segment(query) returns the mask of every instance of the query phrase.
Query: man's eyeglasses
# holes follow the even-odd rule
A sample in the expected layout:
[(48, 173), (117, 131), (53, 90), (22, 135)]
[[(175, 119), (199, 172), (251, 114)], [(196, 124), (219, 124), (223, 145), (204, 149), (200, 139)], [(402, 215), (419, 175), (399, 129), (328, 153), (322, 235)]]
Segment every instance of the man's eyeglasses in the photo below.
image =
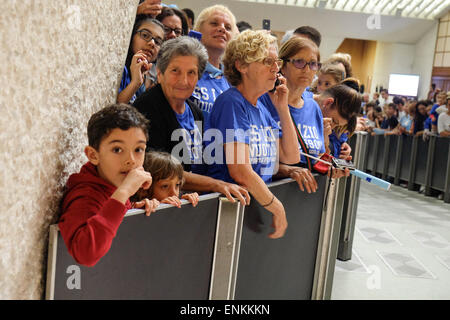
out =
[(281, 68), (283, 61), (282, 59), (278, 59), (270, 57), (267, 57), (262, 60), (262, 62), (263, 64), (268, 67), (272, 67), (275, 62), (277, 66), (279, 68)]
[(162, 45), (163, 41), (164, 40), (159, 37), (154, 37), (151, 32), (146, 29), (141, 29), (143, 30), (139, 30), (135, 33), (139, 33), (140, 36), (144, 41), (149, 42), (152, 40), (154, 40), (155, 45), (159, 47)]
[(182, 35), (182, 29), (176, 28), (169, 28), (171, 27), (164, 26), (164, 31), (166, 35), (172, 33), (170, 32), (174, 32), (174, 33), (177, 37)]
[(295, 68), (302, 69), (306, 67), (306, 65), (309, 65), (310, 70), (316, 71), (316, 70), (320, 69), (322, 63), (315, 61), (306, 62), (304, 59), (287, 59), (283, 61), (290, 62), (294, 65)]

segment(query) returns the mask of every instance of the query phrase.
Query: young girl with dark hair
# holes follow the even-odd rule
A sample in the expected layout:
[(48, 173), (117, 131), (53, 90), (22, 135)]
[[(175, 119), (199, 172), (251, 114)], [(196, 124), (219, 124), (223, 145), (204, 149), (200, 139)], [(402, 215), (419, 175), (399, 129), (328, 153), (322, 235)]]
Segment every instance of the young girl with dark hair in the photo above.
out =
[[(130, 104), (134, 102), (136, 98), (146, 90), (144, 82), (146, 77), (150, 76), (149, 71), (158, 54), (160, 48), (164, 40), (164, 26), (157, 20), (145, 15), (138, 15), (136, 19), (133, 29), (130, 43), (120, 85), (118, 92), (117, 102)], [(151, 82), (156, 82), (155, 74), (154, 76)]]

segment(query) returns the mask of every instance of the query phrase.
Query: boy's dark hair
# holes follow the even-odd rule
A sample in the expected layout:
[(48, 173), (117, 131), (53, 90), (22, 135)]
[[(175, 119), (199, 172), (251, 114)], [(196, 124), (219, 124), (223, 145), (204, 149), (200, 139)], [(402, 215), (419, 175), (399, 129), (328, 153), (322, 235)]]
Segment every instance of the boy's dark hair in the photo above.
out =
[(397, 110), (397, 107), (395, 103), (389, 103), (388, 106), (389, 107), (394, 108), (392, 109)]
[(319, 48), (321, 41), (321, 36), (320, 32), (316, 29), (312, 27), (308, 26), (302, 26), (296, 29), (295, 28), (294, 34), (303, 35), (307, 36), (310, 40), (312, 40)]
[(240, 21), (236, 23), (236, 25), (240, 33), (241, 33), (246, 30), (249, 29), (250, 29), (251, 31), (252, 27), (248, 22), (244, 21)]
[(393, 99), (393, 103), (397, 105), (402, 104), (400, 105), (404, 105), (404, 102), (402, 98), (397, 96), (396, 95)]
[(90, 146), (98, 150), (101, 142), (112, 130), (117, 128), (123, 130), (127, 130), (131, 128), (140, 128), (144, 133), (148, 141), (148, 129), (147, 129), (149, 122), (136, 108), (126, 104), (114, 104), (104, 108), (92, 115), (88, 123), (87, 130), (89, 147)]

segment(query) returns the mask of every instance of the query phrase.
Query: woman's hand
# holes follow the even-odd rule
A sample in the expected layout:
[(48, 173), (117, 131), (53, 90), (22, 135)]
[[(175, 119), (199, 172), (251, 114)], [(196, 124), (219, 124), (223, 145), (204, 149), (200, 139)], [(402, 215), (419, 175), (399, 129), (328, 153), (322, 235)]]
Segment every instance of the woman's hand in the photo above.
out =
[(272, 226), (275, 230), (267, 236), (272, 239), (277, 239), (283, 237), (287, 228), (288, 224), (286, 217), (284, 206), (283, 207), (282, 203), (274, 196), (273, 201), (270, 205), (264, 208), (268, 210), (272, 213)]
[(197, 192), (193, 192), (195, 193), (189, 193), (182, 195), (182, 197), (181, 198), (186, 200), (192, 204), (194, 208), (195, 207), (196, 207), (199, 201), (199, 196)]
[[(332, 170), (332, 174), (331, 178), (336, 179), (343, 177), (348, 177), (350, 174), (350, 170), (347, 168), (343, 169), (345, 170), (339, 169), (334, 169)], [(328, 171), (328, 176), (330, 176), (330, 174), (331, 170)]]
[(306, 169), (307, 168), (296, 167), (292, 167), (292, 168), (289, 174), (290, 178), (296, 180), (298, 184), (300, 189), (304, 192), (306, 187), (306, 189), (308, 193), (315, 192), (317, 191), (318, 186), (316, 181), (310, 170)]
[(269, 92), (269, 96), (270, 96), (272, 102), (277, 110), (277, 111), (280, 115), (280, 112), (284, 110), (288, 111), (288, 99), (289, 91), (286, 84), (287, 83), (286, 78), (285, 78), (280, 74), (277, 75), (279, 82), (281, 83), (275, 88), (277, 89), (273, 92)]

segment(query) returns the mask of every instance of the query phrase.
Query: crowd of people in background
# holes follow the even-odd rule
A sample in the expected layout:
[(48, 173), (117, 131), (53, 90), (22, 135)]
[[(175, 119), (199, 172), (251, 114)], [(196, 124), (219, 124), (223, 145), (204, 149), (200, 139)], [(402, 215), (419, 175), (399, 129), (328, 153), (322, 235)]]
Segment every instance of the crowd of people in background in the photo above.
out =
[[(373, 93), (373, 99), (369, 101), (368, 94), (364, 97), (361, 110), (361, 115), (365, 120), (360, 129), (370, 132), (373, 135), (403, 135), (401, 134), (422, 136), (424, 140), (428, 139), (431, 135), (446, 137), (450, 136), (450, 124), (449, 120), (450, 100), (450, 92), (437, 91), (435, 94), (428, 95), (434, 100), (419, 100), (402, 96), (398, 96), (390, 97), (387, 90), (383, 89), (381, 92), (381, 99), (378, 93)], [(430, 93), (434, 92), (430, 89)]]
[(204, 8), (196, 18), (191, 9), (162, 4), (160, 0), (146, 0), (139, 3), (115, 105), (104, 108), (92, 116), (88, 126), (89, 146), (84, 150), (89, 161), (80, 172), (69, 177), (59, 227), (70, 253), (81, 264), (93, 266), (107, 251), (127, 209), (143, 208), (149, 216), (161, 202), (180, 207), (182, 198), (197, 206), (200, 193), (221, 192), (232, 202), (240, 201), (242, 205), (250, 204), (250, 196), (273, 215), (273, 229), (270, 238), (280, 238), (285, 234), (288, 224), (284, 207), (266, 185), (275, 179), (289, 177), (297, 182), (300, 190), (310, 193), (317, 190), (316, 173), (336, 178), (348, 176), (349, 170), (332, 170), (317, 158), (330, 162), (332, 157), (351, 161), (351, 148), (347, 141), (356, 130), (366, 130), (374, 134), (449, 134), (450, 94), (437, 93), (435, 103), (428, 100), (412, 100), (401, 97), (391, 97), (386, 90), (373, 94), (372, 101), (368, 94), (362, 94), (359, 80), (353, 77), (350, 54), (336, 53), (322, 61), (319, 48), (322, 38), (320, 32), (311, 26), (297, 26), (280, 40), (268, 30), (255, 30), (245, 21), (237, 22), (233, 13), (222, 4)]

